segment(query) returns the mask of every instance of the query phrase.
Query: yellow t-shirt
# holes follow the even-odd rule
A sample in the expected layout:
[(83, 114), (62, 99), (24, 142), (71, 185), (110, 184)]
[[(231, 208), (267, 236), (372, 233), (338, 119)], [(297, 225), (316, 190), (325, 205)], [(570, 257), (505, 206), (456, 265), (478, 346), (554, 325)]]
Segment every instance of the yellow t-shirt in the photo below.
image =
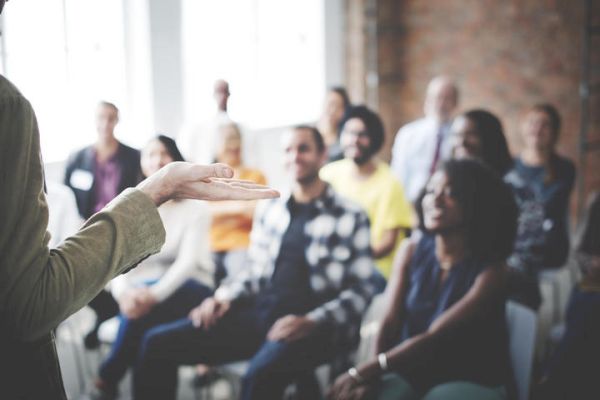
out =
[[(410, 228), (412, 219), (412, 209), (405, 197), (402, 186), (393, 175), (388, 165), (381, 162), (377, 164), (376, 170), (368, 179), (360, 181), (354, 178), (352, 173), (354, 166), (351, 160), (345, 159), (328, 164), (320, 170), (320, 177), (331, 184), (338, 193), (354, 201), (363, 207), (369, 218), (371, 226), (371, 243), (378, 243), (385, 231), (399, 227)], [(404, 232), (400, 232), (395, 249), (386, 256), (376, 260), (377, 267), (387, 279), (391, 271), (393, 258), (400, 243), (405, 237)]]
[[(213, 216), (210, 234), (211, 246), (212, 251), (217, 252), (227, 251), (247, 248), (249, 244), (249, 237), (252, 226), (252, 218), (244, 214), (226, 214), (228, 215)], [(263, 174), (258, 170), (243, 167), (235, 170), (234, 178), (238, 179), (247, 180), (261, 184), (266, 184), (266, 180)]]

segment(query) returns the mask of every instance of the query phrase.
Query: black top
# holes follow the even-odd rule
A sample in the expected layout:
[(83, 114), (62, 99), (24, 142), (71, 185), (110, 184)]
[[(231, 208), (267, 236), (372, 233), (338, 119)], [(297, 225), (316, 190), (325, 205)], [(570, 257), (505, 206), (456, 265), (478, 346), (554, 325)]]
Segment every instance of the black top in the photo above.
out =
[(271, 282), (267, 289), (261, 294), (263, 305), (268, 311), (267, 322), (272, 323), (278, 318), (288, 314), (303, 315), (313, 309), (317, 304), (310, 283), (310, 267), (305, 254), (306, 249), (310, 243), (310, 239), (305, 231), (308, 222), (313, 219), (318, 211), (313, 203), (302, 204), (295, 202), (292, 197), (289, 205), (290, 213), (290, 223), (282, 238), (279, 254), (276, 260)]
[(509, 264), (529, 275), (534, 276), (542, 269), (560, 267), (565, 263), (569, 250), (568, 219), (568, 205), (575, 178), (575, 168), (572, 162), (556, 155), (551, 158), (552, 179), (548, 179), (548, 170), (543, 167), (529, 166), (523, 163), (521, 159), (516, 159), (512, 170), (506, 175), (505, 180), (512, 189), (519, 209), (518, 229), (514, 253), (509, 260)]
[[(505, 298), (501, 297), (493, 310), (467, 323), (442, 339), (437, 349), (433, 352), (435, 359), (424, 361), (423, 366), (416, 366), (405, 376), (417, 390), (426, 390), (438, 384), (450, 381), (467, 381), (488, 386), (510, 385), (510, 376), (508, 338), (505, 316)], [(443, 282), (440, 281), (441, 268), (435, 254), (435, 236), (425, 234), (419, 242), (411, 259), (409, 270), (408, 286), (404, 307), (404, 317), (402, 321), (401, 341), (425, 332), (436, 319), (464, 296), (470, 290), (479, 274), (485, 270), (486, 266), (468, 259), (452, 266)]]

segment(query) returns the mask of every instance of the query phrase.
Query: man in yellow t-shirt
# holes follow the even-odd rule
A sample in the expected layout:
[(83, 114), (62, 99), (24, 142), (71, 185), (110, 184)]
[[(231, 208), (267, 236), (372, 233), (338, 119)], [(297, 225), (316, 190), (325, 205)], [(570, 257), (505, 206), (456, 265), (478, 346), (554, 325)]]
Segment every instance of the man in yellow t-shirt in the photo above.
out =
[(356, 106), (348, 112), (340, 139), (345, 158), (327, 165), (320, 170), (321, 179), (329, 182), (337, 192), (361, 205), (368, 215), (371, 225), (371, 246), (378, 268), (387, 279), (391, 273), (393, 257), (400, 243), (406, 236), (411, 225), (412, 209), (406, 199), (400, 183), (396, 180), (387, 164), (378, 160), (375, 156), (383, 144), (384, 136), (383, 126), (378, 115), (364, 106)]

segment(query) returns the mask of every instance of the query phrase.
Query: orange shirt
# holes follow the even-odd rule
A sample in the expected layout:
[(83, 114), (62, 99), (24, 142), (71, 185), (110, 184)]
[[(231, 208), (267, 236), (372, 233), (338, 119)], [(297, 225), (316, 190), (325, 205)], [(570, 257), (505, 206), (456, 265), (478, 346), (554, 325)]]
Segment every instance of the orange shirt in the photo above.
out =
[[(213, 252), (220, 252), (247, 248), (249, 244), (249, 238), (252, 227), (252, 216), (241, 211), (234, 211), (250, 204), (246, 201), (223, 201), (214, 203), (211, 208), (213, 211), (212, 224), (210, 233), (211, 247)], [(259, 170), (242, 167), (235, 170), (234, 178), (252, 181), (261, 184), (266, 184), (266, 180), (263, 174)]]

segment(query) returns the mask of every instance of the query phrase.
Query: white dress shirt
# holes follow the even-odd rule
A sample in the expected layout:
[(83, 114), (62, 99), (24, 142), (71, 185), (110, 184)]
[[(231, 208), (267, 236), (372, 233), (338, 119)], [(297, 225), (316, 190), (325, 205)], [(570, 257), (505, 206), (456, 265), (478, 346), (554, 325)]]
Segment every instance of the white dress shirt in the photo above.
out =
[(449, 138), (451, 121), (447, 122), (440, 126), (439, 122), (432, 118), (423, 118), (412, 122), (402, 127), (397, 134), (393, 145), (392, 152), (391, 168), (404, 187), (406, 197), (410, 202), (414, 202), (425, 185), (431, 174), (431, 169), (436, 151), (438, 133), (442, 135), (442, 139), (437, 167), (442, 161), (450, 157), (451, 145)]

